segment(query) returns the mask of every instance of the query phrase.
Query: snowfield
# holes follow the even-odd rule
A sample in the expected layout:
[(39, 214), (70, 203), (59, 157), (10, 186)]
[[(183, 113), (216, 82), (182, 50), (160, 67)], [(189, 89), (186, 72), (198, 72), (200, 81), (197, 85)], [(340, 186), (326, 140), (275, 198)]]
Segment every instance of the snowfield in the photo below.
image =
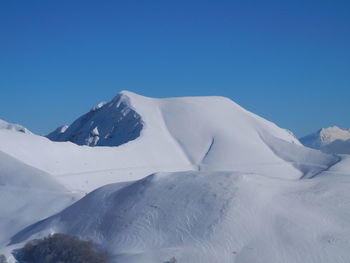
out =
[(110, 251), (115, 262), (129, 263), (166, 262), (174, 257), (179, 262), (197, 262), (206, 263), (220, 262), (253, 263), (266, 262), (350, 262), (350, 156), (325, 153), (305, 147), (288, 131), (244, 109), (229, 99), (221, 97), (192, 97), (159, 99), (147, 98), (124, 90), (110, 102), (98, 105), (68, 126), (62, 126), (46, 137), (0, 128), (0, 174), (1, 202), (0, 229), (4, 234), (0, 238), (0, 252), (9, 256), (12, 249), (22, 246), (28, 240), (56, 232), (71, 234), (94, 240)]
[(21, 242), (32, 236), (42, 236), (54, 232), (68, 233), (96, 240), (114, 254), (116, 262), (164, 262), (174, 257), (180, 262), (288, 262), (292, 263), (303, 262), (350, 262), (349, 245), (350, 232), (349, 223), (350, 211), (349, 194), (350, 180), (349, 176), (335, 176), (337, 183), (333, 183), (328, 177), (318, 177), (311, 180), (287, 180), (250, 174), (227, 172), (179, 172), (155, 174), (135, 182), (124, 185), (114, 184), (100, 188), (58, 214), (36, 225), (28, 227), (12, 238), (12, 243)]

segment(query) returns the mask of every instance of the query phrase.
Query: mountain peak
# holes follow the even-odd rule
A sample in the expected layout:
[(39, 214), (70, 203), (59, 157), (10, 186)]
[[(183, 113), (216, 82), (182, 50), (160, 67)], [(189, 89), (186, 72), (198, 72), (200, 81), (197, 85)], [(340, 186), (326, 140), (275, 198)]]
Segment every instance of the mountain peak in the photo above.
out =
[(321, 128), (319, 131), (320, 133), (329, 132), (336, 132), (345, 130), (347, 130), (339, 127), (340, 126), (333, 125), (333, 126)]
[(119, 92), (117, 96), (119, 95), (124, 97), (128, 97), (131, 98), (129, 97), (142, 96), (138, 94), (131, 91), (125, 90), (123, 90)]
[(337, 126), (329, 126), (331, 127), (323, 128), (321, 129), (319, 133), (323, 142), (325, 143), (329, 143), (337, 139), (344, 140), (350, 139), (350, 131), (346, 129), (341, 128)]
[(98, 146), (117, 146), (135, 139), (139, 136), (143, 126), (140, 115), (130, 107), (130, 97), (136, 96), (132, 93), (127, 91), (121, 91), (111, 102), (101, 102), (75, 121), (68, 127), (64, 129), (59, 128), (47, 136), (50, 140), (57, 141), (70, 141), (79, 145)]

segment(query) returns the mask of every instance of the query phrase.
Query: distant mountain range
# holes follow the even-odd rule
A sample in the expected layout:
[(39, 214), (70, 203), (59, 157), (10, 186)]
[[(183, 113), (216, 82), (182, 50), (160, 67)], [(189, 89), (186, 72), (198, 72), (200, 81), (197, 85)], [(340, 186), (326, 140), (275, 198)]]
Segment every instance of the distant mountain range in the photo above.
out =
[(345, 154), (350, 154), (350, 129), (343, 129), (336, 126), (330, 127), (321, 129), (316, 132), (300, 138), (300, 142), (304, 145), (308, 147), (320, 150), (328, 153)]

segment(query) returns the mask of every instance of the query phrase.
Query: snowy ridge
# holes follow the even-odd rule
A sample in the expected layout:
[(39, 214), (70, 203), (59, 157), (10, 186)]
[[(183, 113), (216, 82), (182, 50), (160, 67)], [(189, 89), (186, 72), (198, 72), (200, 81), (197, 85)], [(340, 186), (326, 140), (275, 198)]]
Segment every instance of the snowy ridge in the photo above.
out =
[(26, 134), (32, 134), (28, 129), (20, 125), (16, 124), (9, 123), (5, 121), (0, 119), (0, 129), (4, 129), (14, 131), (20, 132)]

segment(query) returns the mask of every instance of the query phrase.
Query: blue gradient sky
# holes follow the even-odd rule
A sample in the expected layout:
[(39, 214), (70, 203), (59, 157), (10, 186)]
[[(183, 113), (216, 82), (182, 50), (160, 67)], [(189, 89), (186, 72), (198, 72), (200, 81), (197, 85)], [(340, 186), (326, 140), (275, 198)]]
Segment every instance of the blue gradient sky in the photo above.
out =
[(198, 95), (220, 95), (229, 97), (246, 108), (294, 132), (298, 137), (322, 127), (336, 124), (345, 127), (350, 127), (350, 0), (310, 1), (306, 0), (264, 1), (259, 0), (223, 1), (166, 1), (88, 1), (61, 0), (57, 1), (0, 1), (0, 118), (25, 125), (34, 132), (45, 134), (59, 125), (71, 122), (100, 101), (108, 101), (121, 90), (129, 90), (148, 96), (160, 97)]

